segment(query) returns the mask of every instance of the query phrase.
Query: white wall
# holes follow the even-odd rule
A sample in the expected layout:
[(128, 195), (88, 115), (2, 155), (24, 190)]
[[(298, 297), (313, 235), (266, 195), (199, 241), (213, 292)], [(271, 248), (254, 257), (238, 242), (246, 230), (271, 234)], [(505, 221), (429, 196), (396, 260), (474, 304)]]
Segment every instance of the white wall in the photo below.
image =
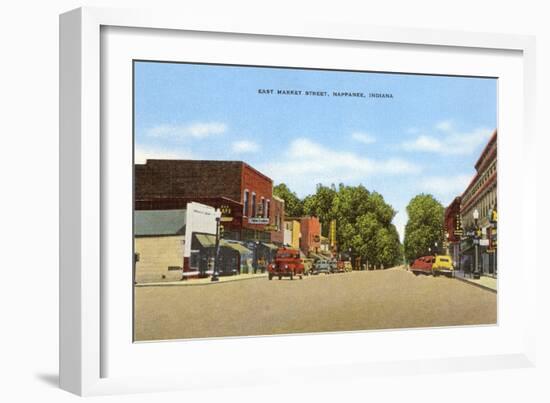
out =
[(215, 215), (216, 211), (213, 207), (194, 202), (192, 202), (187, 204), (186, 209), (186, 227), (185, 236), (184, 257), (190, 257), (192, 238), (192, 234), (196, 232), (201, 233), (216, 235), (216, 224)]
[[(73, 0), (44, 1), (34, 0), (7, 0), (0, 4), (1, 61), (0, 66), (1, 127), (0, 166), (2, 181), (0, 204), (2, 232), (1, 253), (9, 258), (3, 259), (4, 283), (0, 294), (2, 310), (2, 332), (0, 377), (3, 381), (0, 393), (7, 402), (27, 401), (52, 402), (76, 401), (75, 397), (53, 387), (57, 377), (58, 297), (58, 244), (57, 240), (58, 182), (58, 14), (81, 5), (100, 5), (113, 7), (170, 6), (183, 1), (158, 0), (154, 1), (134, 0), (107, 1)], [(215, 13), (231, 18), (232, 13), (245, 13), (258, 20), (315, 17), (326, 20), (347, 21), (359, 24), (461, 29), (479, 31), (536, 34), (538, 38), (538, 132), (545, 144), (538, 147), (540, 172), (548, 172), (549, 103), (550, 41), (547, 2), (528, 0), (510, 2), (469, 0), (446, 2), (439, 0), (352, 1), (342, 0), (328, 3), (282, 0), (263, 2), (238, 0), (185, 2), (185, 12)], [(541, 308), (550, 306), (548, 287), (550, 283), (548, 271), (541, 271), (538, 280), (539, 287), (540, 319), (539, 368), (531, 370), (513, 370), (473, 373), (458, 373), (451, 376), (426, 375), (392, 378), (352, 379), (345, 385), (335, 383), (307, 385), (289, 384), (240, 390), (235, 389), (93, 399), (97, 401), (133, 402), (184, 401), (296, 401), (425, 401), (465, 402), (484, 401), (550, 401), (547, 383), (550, 362), (548, 316)], [(533, 231), (533, 251), (539, 251), (545, 262), (543, 242), (547, 237), (548, 215), (539, 214), (537, 232)], [(540, 187), (538, 203), (540, 209), (550, 204), (547, 191)], [(25, 271), (25, 277), (15, 275), (20, 269)]]

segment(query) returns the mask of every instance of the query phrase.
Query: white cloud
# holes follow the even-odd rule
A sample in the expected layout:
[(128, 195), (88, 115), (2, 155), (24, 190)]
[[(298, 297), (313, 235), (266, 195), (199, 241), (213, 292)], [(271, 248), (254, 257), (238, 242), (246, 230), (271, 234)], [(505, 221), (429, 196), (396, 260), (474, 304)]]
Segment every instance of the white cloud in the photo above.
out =
[(419, 136), (413, 140), (402, 143), (402, 148), (408, 151), (431, 152), (435, 152), (447, 155), (466, 155), (475, 152), (478, 148), (486, 143), (492, 134), (492, 130), (487, 128), (477, 128), (468, 132), (458, 132), (444, 122), (440, 122), (439, 125), (445, 133), (436, 137), (424, 134)]
[(466, 188), (470, 182), (473, 176), (471, 175), (461, 174), (459, 175), (450, 175), (432, 176), (424, 177), (420, 183), (421, 190), (432, 194), (437, 197), (439, 197), (444, 204), (448, 204), (455, 197), (461, 194)]
[(424, 135), (417, 137), (414, 141), (406, 142), (403, 145), (406, 150), (411, 151), (424, 151), (437, 152), (443, 150), (444, 146), (440, 141), (432, 137)]
[(178, 125), (168, 124), (164, 124), (153, 127), (147, 130), (146, 135), (152, 137), (169, 137), (183, 139), (188, 138), (201, 139), (216, 135), (221, 135), (227, 131), (227, 127), (224, 123), (216, 122), (194, 122), (196, 123)]
[(186, 150), (172, 150), (160, 148), (148, 148), (141, 146), (136, 146), (134, 155), (136, 164), (144, 164), (147, 159), (193, 159), (192, 153)]
[(247, 153), (256, 152), (260, 149), (259, 148), (258, 144), (254, 142), (246, 140), (241, 140), (243, 141), (239, 141), (233, 142), (231, 148), (234, 153)]
[(397, 158), (378, 160), (363, 157), (353, 152), (339, 151), (327, 148), (306, 138), (299, 138), (292, 141), (284, 158), (271, 162), (266, 163), (259, 169), (269, 176), (277, 183), (284, 182), (301, 196), (314, 192), (316, 184), (321, 183), (328, 185), (332, 183), (337, 184), (342, 182), (349, 184), (363, 182), (371, 175), (389, 175), (412, 174), (420, 172), (420, 167), (407, 161)]
[(375, 142), (376, 138), (372, 135), (368, 133), (362, 132), (353, 132), (351, 136), (353, 140), (366, 144), (371, 144)]
[(439, 121), (435, 126), (436, 128), (437, 129), (441, 131), (447, 131), (447, 132), (452, 130), (454, 126), (453, 127), (453, 122), (450, 120)]

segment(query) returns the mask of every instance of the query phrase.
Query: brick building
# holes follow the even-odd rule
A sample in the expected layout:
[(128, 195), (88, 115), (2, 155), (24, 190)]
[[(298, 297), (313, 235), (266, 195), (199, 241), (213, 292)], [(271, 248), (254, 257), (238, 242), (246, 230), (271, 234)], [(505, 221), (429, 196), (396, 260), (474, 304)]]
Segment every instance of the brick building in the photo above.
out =
[(307, 255), (311, 253), (318, 253), (321, 249), (321, 225), (319, 219), (316, 217), (300, 217), (300, 228), (301, 232), (300, 243), (300, 248), (303, 253)]
[[(496, 243), (496, 222), (491, 222), (491, 215), (497, 208), (497, 131), (496, 129), (482, 152), (475, 165), (476, 173), (469, 185), (461, 196), (461, 207), (460, 207), (462, 223), (466, 234), (471, 233), (477, 228), (481, 234), (478, 246), (478, 254), (477, 258), (480, 271), (486, 275), (496, 276), (497, 270), (497, 263), (496, 248), (490, 246)], [(475, 248), (472, 237), (470, 236), (464, 239), (461, 246), (462, 259), (465, 266), (470, 266), (470, 270), (475, 270), (474, 263), (476, 261)], [(476, 225), (474, 218), (474, 213), (477, 209), (479, 217)]]
[(458, 268), (460, 257), (460, 246), (462, 230), (460, 211), (461, 199), (460, 197), (456, 197), (445, 210), (444, 222), (446, 235), (446, 241), (449, 255), (451, 256), (456, 268)]
[(266, 230), (266, 224), (275, 225), (278, 212), (284, 218), (284, 204), (279, 203), (277, 209), (273, 208), (275, 201), (272, 194), (273, 180), (242, 161), (165, 160), (153, 160), (135, 166), (135, 210), (185, 209), (188, 202), (197, 202), (218, 208), (225, 206), (229, 208), (233, 221), (224, 223), (225, 238), (246, 241), (259, 241), (268, 243), (272, 242), (272, 233)]
[(271, 232), (271, 241), (276, 244), (282, 246), (284, 243), (284, 234), (285, 226), (284, 228), (285, 214), (285, 208), (284, 200), (274, 195), (271, 202), (273, 211), (273, 224), (277, 229)]

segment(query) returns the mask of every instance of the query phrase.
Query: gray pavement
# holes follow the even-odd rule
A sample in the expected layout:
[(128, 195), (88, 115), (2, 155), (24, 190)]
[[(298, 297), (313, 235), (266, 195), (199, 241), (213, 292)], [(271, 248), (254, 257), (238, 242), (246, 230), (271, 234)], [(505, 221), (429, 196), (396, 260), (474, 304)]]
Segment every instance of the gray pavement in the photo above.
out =
[(135, 287), (135, 339), (139, 341), (213, 337), (365, 330), (487, 324), (495, 324), (497, 318), (496, 293), (453, 279), (444, 277), (418, 276), (400, 268), (386, 270), (354, 272), (306, 277), (302, 280), (256, 278), (252, 281), (235, 281), (218, 284), (214, 287), (208, 285), (191, 287)]

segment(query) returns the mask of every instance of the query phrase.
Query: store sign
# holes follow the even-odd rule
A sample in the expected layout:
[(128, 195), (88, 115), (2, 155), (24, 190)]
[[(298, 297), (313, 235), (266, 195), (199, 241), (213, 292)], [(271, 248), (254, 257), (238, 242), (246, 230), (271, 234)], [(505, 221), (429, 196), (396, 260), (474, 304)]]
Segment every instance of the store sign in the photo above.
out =
[(479, 244), (481, 246), (489, 246), (489, 239), (480, 239)]
[(265, 225), (269, 224), (269, 218), (252, 217), (254, 218), (248, 218), (248, 223), (250, 224)]
[(193, 233), (197, 233), (213, 235), (215, 236), (217, 227), (216, 218), (219, 217), (219, 211), (217, 215), (214, 207), (209, 206), (194, 202), (189, 202), (186, 207), (186, 217), (185, 240), (187, 241), (184, 245), (184, 257), (190, 257), (191, 253), (191, 243)]
[(267, 231), (278, 231), (278, 226), (273, 224), (269, 224), (271, 225), (266, 225), (264, 229)]

